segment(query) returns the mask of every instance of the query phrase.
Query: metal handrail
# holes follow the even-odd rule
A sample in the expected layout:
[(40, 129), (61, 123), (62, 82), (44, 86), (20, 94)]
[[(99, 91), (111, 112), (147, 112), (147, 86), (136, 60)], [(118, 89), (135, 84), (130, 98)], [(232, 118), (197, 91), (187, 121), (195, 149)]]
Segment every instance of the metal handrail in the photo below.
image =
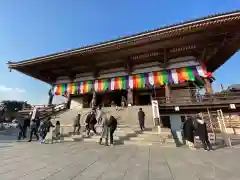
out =
[(200, 103), (209, 103), (225, 101), (229, 100), (239, 100), (240, 102), (240, 93), (220, 93), (216, 94), (209, 94), (190, 96), (182, 96), (158, 97), (154, 98), (159, 101), (160, 104), (165, 104), (169, 103), (180, 104), (193, 103), (191, 104)]

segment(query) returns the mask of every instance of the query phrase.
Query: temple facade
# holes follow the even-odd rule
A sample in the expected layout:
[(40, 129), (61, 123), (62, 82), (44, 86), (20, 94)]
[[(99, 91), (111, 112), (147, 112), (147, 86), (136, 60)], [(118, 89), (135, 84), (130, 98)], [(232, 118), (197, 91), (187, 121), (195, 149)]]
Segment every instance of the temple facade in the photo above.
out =
[(95, 105), (101, 105), (105, 107), (114, 106), (119, 106), (146, 105), (150, 105), (152, 99), (156, 99), (160, 97), (165, 97), (166, 99), (171, 96), (176, 97), (180, 96), (194, 99), (196, 94), (196, 90), (205, 87), (207, 93), (212, 93), (211, 83), (214, 78), (211, 72), (207, 72), (206, 66), (198, 63), (194, 57), (179, 57), (181, 58), (172, 59), (170, 65), (162, 68), (157, 65), (149, 67), (149, 64), (143, 64), (146, 68), (135, 66), (130, 73), (126, 73), (125, 69), (120, 67), (117, 69), (110, 69), (116, 73), (110, 73), (102, 72), (97, 79), (90, 76), (81, 77), (81, 75), (72, 82), (68, 79), (60, 78), (53, 87), (53, 95), (60, 95), (68, 97), (71, 102), (71, 108), (78, 106), (80, 108), (91, 107), (92, 98), (94, 93), (96, 93), (96, 100)]
[[(156, 29), (133, 35), (75, 49), (45, 56), (17, 62), (8, 62), (8, 66), (10, 70), (16, 70), (49, 84), (53, 87), (49, 92), (49, 104), (52, 103), (53, 96), (64, 96), (68, 98), (68, 107), (73, 108), (77, 107), (81, 109), (99, 105), (106, 107), (113, 106), (124, 106), (130, 109), (134, 106), (143, 106), (150, 107), (149, 113), (151, 113), (151, 104), (152, 100), (158, 100), (160, 115), (167, 116), (172, 115), (172, 121), (176, 120), (175, 113), (187, 113), (192, 112), (197, 113), (197, 109), (216, 108), (224, 108), (229, 111), (229, 104), (235, 103), (237, 111), (240, 107), (240, 102), (236, 103), (236, 98), (228, 101), (224, 98), (219, 101), (219, 97), (212, 97), (213, 92), (212, 83), (215, 79), (213, 75), (214, 71), (227, 61), (231, 56), (239, 50), (240, 34), (240, 11), (214, 15)], [(204, 96), (199, 95), (199, 89), (204, 89)], [(180, 115), (176, 118), (180, 121)]]

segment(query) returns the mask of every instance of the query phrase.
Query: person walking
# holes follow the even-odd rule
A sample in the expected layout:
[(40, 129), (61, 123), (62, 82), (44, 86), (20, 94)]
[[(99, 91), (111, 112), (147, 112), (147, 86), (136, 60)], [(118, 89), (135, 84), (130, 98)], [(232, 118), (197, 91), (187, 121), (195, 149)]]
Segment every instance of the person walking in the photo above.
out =
[(35, 119), (33, 119), (30, 123), (30, 138), (28, 142), (31, 142), (32, 140), (33, 133), (36, 137), (38, 141), (39, 139), (39, 137), (37, 133), (38, 132), (37, 128), (37, 124)]
[(96, 117), (98, 125), (99, 124), (101, 124), (103, 113), (101, 105), (100, 105), (97, 110), (96, 113)]
[(24, 119), (21, 119), (17, 120), (17, 127), (19, 130), (17, 138), (18, 141), (25, 138), (26, 136), (25, 135), (23, 125), (24, 127)]
[(89, 126), (88, 133), (87, 133), (89, 137), (90, 134), (91, 129), (93, 131), (96, 136), (97, 134), (95, 127), (96, 123), (97, 123), (96, 116), (94, 112), (92, 112), (90, 117)]
[(211, 151), (213, 150), (210, 142), (209, 141), (207, 127), (206, 123), (198, 116), (196, 118), (197, 126), (196, 131), (196, 135), (198, 135), (203, 145), (204, 150), (207, 151)]
[(60, 121), (58, 121), (56, 122), (55, 131), (55, 138), (56, 142), (60, 142), (61, 137), (60, 126)]
[(44, 142), (45, 136), (46, 138), (47, 131), (46, 124), (46, 120), (42, 120), (40, 123), (38, 131), (39, 131), (40, 139), (40, 144), (43, 144)]
[(190, 149), (193, 149), (191, 150), (195, 149), (194, 146), (194, 133), (195, 129), (193, 121), (194, 120), (190, 117), (186, 117), (185, 121), (184, 122), (182, 127), (183, 131), (184, 138), (186, 142), (186, 143)]
[(109, 121), (110, 136), (110, 145), (113, 146), (114, 145), (113, 141), (113, 137), (114, 133), (117, 128), (117, 123), (118, 125), (117, 119), (113, 116), (111, 114)]
[(81, 125), (80, 124), (81, 115), (79, 112), (75, 118), (74, 117), (73, 126), (73, 133), (75, 136), (76, 131), (78, 135), (80, 132)]
[(138, 114), (138, 118), (141, 131), (144, 131), (145, 127), (145, 114), (142, 109), (143, 108), (139, 108)]
[(26, 137), (27, 135), (28, 129), (30, 126), (31, 122), (30, 117), (26, 117), (24, 120), (23, 125), (23, 137)]
[(109, 118), (107, 114), (104, 114), (102, 118), (102, 131), (101, 136), (99, 142), (100, 146), (102, 143), (103, 137), (105, 140), (105, 145), (108, 146), (108, 142), (109, 128)]

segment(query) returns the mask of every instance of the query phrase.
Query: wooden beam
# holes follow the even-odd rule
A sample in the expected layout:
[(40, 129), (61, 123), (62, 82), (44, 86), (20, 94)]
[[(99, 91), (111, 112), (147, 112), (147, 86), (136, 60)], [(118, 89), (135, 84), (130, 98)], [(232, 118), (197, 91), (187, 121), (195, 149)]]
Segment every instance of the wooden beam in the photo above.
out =
[(124, 61), (124, 65), (125, 71), (129, 74), (127, 75), (131, 75), (133, 67), (133, 64), (131, 59), (129, 58), (128, 58)]

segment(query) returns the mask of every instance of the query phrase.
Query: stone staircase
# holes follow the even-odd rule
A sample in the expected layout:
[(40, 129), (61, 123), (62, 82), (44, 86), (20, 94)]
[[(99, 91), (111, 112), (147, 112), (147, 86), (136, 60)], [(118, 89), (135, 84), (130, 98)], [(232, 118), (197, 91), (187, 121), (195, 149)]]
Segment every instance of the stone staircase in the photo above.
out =
[[(160, 134), (158, 134), (157, 130), (154, 126), (152, 118), (152, 110), (151, 106), (131, 106), (133, 107), (122, 108), (117, 112), (115, 107), (103, 107), (103, 112), (108, 113), (112, 115), (117, 118), (119, 124), (117, 129), (114, 134), (114, 141), (116, 144), (135, 145), (168, 145), (175, 146), (174, 140), (171, 133), (169, 129), (162, 129)], [(71, 133), (73, 128), (72, 125), (73, 120), (80, 111), (81, 115), (81, 120), (82, 130), (86, 127), (83, 127), (86, 118), (86, 114), (91, 111), (91, 108), (86, 108), (80, 109), (77, 107), (69, 110), (53, 119), (53, 124), (57, 120), (61, 122), (62, 133), (64, 137), (64, 141), (82, 141), (93, 142), (95, 143), (99, 141), (100, 137), (95, 135), (88, 137), (84, 136), (82, 132), (80, 134), (82, 135), (72, 135)], [(142, 108), (146, 115), (145, 123), (146, 129), (145, 131), (141, 132), (139, 128), (138, 121), (137, 113), (140, 107)]]
[[(135, 145), (144, 146), (148, 146), (157, 145), (171, 147), (176, 147), (176, 145), (174, 139), (173, 139), (170, 131), (166, 129), (162, 129), (162, 130), (161, 134), (157, 134), (159, 133), (154, 129), (149, 128), (142, 132), (136, 127), (130, 127), (127, 125), (119, 125), (114, 134), (114, 144)], [(100, 135), (92, 135), (88, 138), (85, 133), (81, 132), (80, 135), (74, 135), (66, 136), (64, 137), (64, 141), (84, 141), (89, 142), (98, 143), (100, 138)], [(104, 144), (104, 139), (103, 142)]]
[(156, 128), (152, 128), (154, 129), (146, 129), (145, 131), (141, 132), (141, 131), (134, 137), (130, 137), (128, 140), (124, 141), (124, 144), (131, 145), (145, 145), (149, 146), (156, 145), (171, 147), (176, 147), (176, 145), (171, 133), (172, 132), (168, 129), (162, 128), (160, 134), (158, 133)]

